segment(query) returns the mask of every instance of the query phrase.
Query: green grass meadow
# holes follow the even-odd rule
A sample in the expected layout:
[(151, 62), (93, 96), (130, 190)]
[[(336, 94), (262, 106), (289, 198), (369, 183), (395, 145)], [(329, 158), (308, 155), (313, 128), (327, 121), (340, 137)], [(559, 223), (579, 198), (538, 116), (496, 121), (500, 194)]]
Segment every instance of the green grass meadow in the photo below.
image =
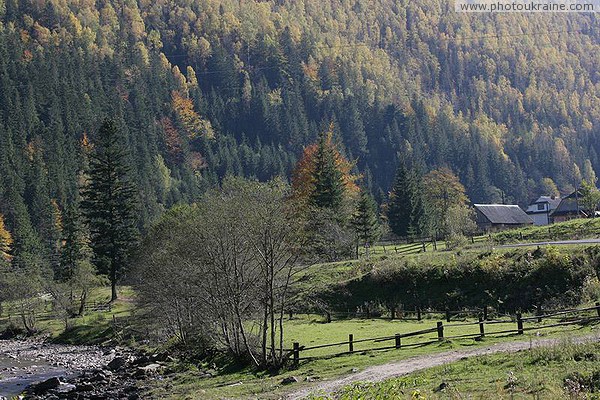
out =
[[(48, 299), (40, 301), (36, 309), (36, 327), (40, 334), (47, 336), (53, 341), (68, 344), (115, 344), (120, 334), (120, 329), (127, 321), (134, 311), (135, 307), (134, 300), (135, 294), (132, 288), (125, 286), (119, 288), (120, 299), (112, 303), (110, 311), (88, 311), (82, 316), (68, 319), (69, 327), (65, 330), (65, 320), (58, 317), (52, 308), (52, 303)], [(0, 332), (10, 325), (20, 326), (20, 317), (17, 304), (13, 303), (8, 303), (3, 306), (3, 311), (0, 317)], [(99, 287), (92, 290), (87, 303), (108, 304), (110, 300), (110, 287)]]
[[(370, 366), (383, 364), (413, 357), (453, 350), (470, 349), (510, 341), (533, 340), (546, 337), (571, 337), (590, 334), (598, 331), (598, 324), (576, 325), (526, 331), (524, 335), (506, 334), (495, 336), (487, 336), (483, 339), (469, 338), (454, 338), (422, 346), (376, 351), (368, 350), (375, 347), (393, 346), (394, 341), (382, 343), (365, 342), (354, 344), (354, 354), (332, 357), (327, 355), (347, 351), (347, 344), (328, 348), (324, 348), (301, 352), (301, 356), (320, 357), (313, 360), (302, 361), (297, 369), (292, 369), (273, 375), (266, 373), (257, 373), (248, 368), (237, 369), (233, 366), (224, 369), (214, 378), (202, 379), (200, 369), (210, 367), (210, 365), (198, 366), (189, 365), (178, 374), (159, 384), (150, 393), (157, 398), (190, 399), (202, 398), (207, 399), (241, 398), (264, 399), (280, 399), (285, 393), (310, 384), (304, 381), (308, 378), (317, 381), (339, 377)], [(355, 340), (393, 335), (397, 333), (405, 333), (435, 327), (438, 319), (426, 319), (420, 322), (378, 319), (358, 319), (340, 320), (325, 324), (320, 316), (302, 316), (286, 322), (286, 346), (290, 346), (295, 341), (306, 346), (347, 341), (349, 332), (353, 334)], [(450, 326), (444, 329), (445, 336), (451, 336), (479, 333), (478, 324), (463, 326)], [(486, 326), (486, 331), (491, 333), (516, 328), (516, 322)], [(438, 338), (435, 332), (410, 338), (403, 339), (402, 345)], [(298, 377), (302, 382), (289, 386), (282, 385), (280, 380), (291, 376)], [(473, 318), (450, 323), (454, 325), (474, 322)], [(398, 397), (367, 397), (379, 400)], [(535, 328), (539, 324), (531, 323), (524, 326)], [(364, 399), (360, 396), (347, 399)]]
[(326, 400), (330, 399), (351, 400), (418, 399), (583, 399), (600, 399), (600, 343), (578, 344), (566, 340), (562, 343), (546, 348), (536, 348), (513, 354), (498, 354), (474, 357), (379, 383), (364, 382), (348, 386), (333, 395), (314, 395), (311, 400)]

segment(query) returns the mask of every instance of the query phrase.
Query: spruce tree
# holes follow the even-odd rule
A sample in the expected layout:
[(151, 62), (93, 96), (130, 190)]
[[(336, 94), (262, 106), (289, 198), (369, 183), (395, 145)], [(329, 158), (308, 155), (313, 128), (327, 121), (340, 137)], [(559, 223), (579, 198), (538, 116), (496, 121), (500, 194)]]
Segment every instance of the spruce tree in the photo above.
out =
[(60, 270), (59, 279), (66, 281), (70, 280), (74, 275), (79, 264), (87, 258), (85, 241), (83, 235), (78, 207), (75, 205), (69, 205), (66, 210), (64, 215), (62, 245), (60, 257)]
[(411, 191), (412, 187), (409, 172), (404, 162), (401, 162), (397, 170), (393, 185), (389, 197), (387, 213), (388, 221), (391, 231), (396, 235), (400, 237), (408, 237), (411, 224), (412, 204), (412, 196)]
[(367, 244), (372, 245), (379, 237), (381, 232), (379, 221), (377, 214), (377, 206), (373, 198), (367, 190), (363, 189), (361, 192), (359, 200), (355, 211), (352, 216), (351, 224), (354, 230), (359, 243), (365, 245)]
[(333, 147), (327, 145), (327, 134), (320, 134), (316, 155), (314, 175), (315, 187), (310, 197), (311, 203), (318, 208), (328, 208), (334, 211), (339, 211), (343, 203), (345, 191), (345, 186), (342, 172), (338, 167), (336, 160), (336, 154)]
[(117, 300), (116, 284), (127, 262), (130, 251), (137, 237), (136, 220), (136, 201), (137, 191), (130, 179), (130, 170), (127, 163), (125, 151), (120, 142), (120, 133), (114, 121), (106, 120), (99, 129), (90, 158), (90, 167), (89, 174), (83, 193), (82, 208), (88, 223), (91, 237), (91, 246), (94, 253), (94, 262), (99, 272), (108, 275), (112, 289), (111, 301)]
[(422, 180), (422, 176), (419, 169), (415, 168), (409, 172), (409, 179), (411, 202), (411, 209), (410, 222), (408, 234), (409, 236), (416, 237), (422, 234), (425, 229), (426, 221), (426, 205), (423, 188)]
[(414, 237), (422, 234), (426, 217), (425, 208), (425, 203), (422, 186), (422, 177), (417, 168), (408, 169), (402, 161), (399, 166), (389, 198), (387, 214), (390, 227), (393, 233), (400, 237)]

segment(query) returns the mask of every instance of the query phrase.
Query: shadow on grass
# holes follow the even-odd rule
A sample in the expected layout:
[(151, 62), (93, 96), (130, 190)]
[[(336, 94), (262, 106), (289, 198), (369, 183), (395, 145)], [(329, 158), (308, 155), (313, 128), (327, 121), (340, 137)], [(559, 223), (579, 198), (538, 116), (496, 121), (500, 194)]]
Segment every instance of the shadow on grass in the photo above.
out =
[(51, 342), (55, 343), (77, 345), (91, 345), (108, 344), (113, 340), (114, 334), (114, 328), (109, 324), (99, 324), (83, 324), (72, 327), (66, 330), (54, 338)]

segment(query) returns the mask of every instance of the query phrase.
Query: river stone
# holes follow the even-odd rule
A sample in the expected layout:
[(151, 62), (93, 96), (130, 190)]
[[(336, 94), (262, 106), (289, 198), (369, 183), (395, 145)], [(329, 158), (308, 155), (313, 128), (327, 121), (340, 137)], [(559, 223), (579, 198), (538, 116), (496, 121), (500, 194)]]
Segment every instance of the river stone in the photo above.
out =
[(136, 366), (142, 366), (147, 365), (152, 363), (152, 360), (147, 356), (142, 356), (134, 360), (132, 364)]
[(112, 371), (116, 371), (120, 369), (127, 364), (127, 360), (123, 357), (115, 357), (107, 366), (107, 368)]
[(95, 390), (95, 388), (93, 384), (86, 382), (82, 382), (84, 383), (79, 384), (76, 386), (76, 390), (79, 392), (86, 392)]
[(34, 392), (39, 395), (44, 393), (50, 390), (55, 389), (59, 387), (61, 383), (60, 379), (56, 377), (53, 377), (35, 385)]
[(149, 365), (142, 367), (138, 367), (133, 375), (137, 378), (142, 378), (159, 373), (162, 370), (163, 366), (159, 364), (149, 364)]
[(65, 393), (69, 393), (76, 390), (76, 386), (72, 384), (67, 383), (63, 383), (61, 382), (58, 388), (57, 388), (54, 390), (58, 393), (64, 394)]

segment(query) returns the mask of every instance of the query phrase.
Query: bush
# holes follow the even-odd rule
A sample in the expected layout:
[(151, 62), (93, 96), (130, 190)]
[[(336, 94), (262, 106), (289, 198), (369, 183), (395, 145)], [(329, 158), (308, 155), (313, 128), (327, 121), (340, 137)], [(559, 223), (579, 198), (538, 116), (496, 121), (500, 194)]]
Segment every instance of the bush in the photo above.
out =
[(336, 285), (325, 297), (333, 309), (345, 310), (358, 307), (367, 302), (378, 301), (392, 309), (402, 304), (405, 309), (424, 308), (443, 309), (447, 307), (452, 309), (489, 306), (510, 312), (529, 310), (539, 306), (547, 308), (577, 305), (583, 300), (585, 283), (595, 276), (596, 258), (590, 257), (590, 251), (561, 251), (554, 247), (534, 251), (520, 250), (508, 253), (485, 253), (477, 256), (469, 255), (458, 257), (454, 256), (442, 263), (424, 262), (420, 259), (396, 259), (383, 260), (374, 265), (370, 273)]

